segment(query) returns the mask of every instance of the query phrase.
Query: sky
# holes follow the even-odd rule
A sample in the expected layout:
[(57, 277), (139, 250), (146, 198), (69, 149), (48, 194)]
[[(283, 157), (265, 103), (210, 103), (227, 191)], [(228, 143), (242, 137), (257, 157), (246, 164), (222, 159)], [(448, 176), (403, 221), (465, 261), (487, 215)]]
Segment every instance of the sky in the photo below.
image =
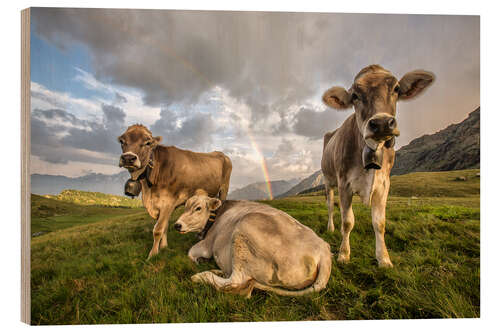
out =
[(113, 174), (119, 172), (118, 161), (121, 150), (116, 138), (131, 124), (140, 123), (150, 128), (154, 135), (163, 137), (162, 144), (202, 152), (221, 150), (231, 158), (233, 164), (230, 191), (254, 182), (266, 181), (265, 163), (270, 180), (303, 178), (320, 169), (323, 133), (338, 128), (354, 110), (340, 111), (327, 108), (321, 101), (322, 92), (335, 85), (349, 88), (360, 69), (371, 64), (380, 64), (399, 78), (411, 70), (424, 69), (436, 74), (436, 81), (422, 96), (410, 101), (398, 103), (397, 118), (401, 134), (397, 141), (396, 149), (424, 134), (431, 134), (453, 123), (460, 122), (480, 104), (479, 16), (404, 15), (258, 12), (33, 8), (31, 23), (31, 119), (32, 143), (31, 172), (75, 177), (93, 173)]

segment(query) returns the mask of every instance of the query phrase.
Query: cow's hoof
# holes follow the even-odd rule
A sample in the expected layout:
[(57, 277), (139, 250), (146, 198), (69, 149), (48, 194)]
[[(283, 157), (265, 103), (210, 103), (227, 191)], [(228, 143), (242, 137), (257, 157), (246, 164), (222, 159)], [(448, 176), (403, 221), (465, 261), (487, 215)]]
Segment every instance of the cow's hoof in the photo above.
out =
[(151, 250), (148, 256), (147, 260), (149, 260), (158, 254), (158, 251), (155, 251)]
[(189, 254), (188, 255), (188, 256), (191, 261), (197, 265), (199, 265), (199, 258), (196, 258), (192, 256)]
[(203, 282), (202, 273), (198, 273), (196, 274), (192, 276), (191, 275), (191, 280), (196, 283), (200, 283)]
[(350, 259), (351, 258), (347, 255), (343, 254), (339, 254), (338, 259), (337, 257), (337, 262), (343, 264), (345, 264), (349, 263)]
[(222, 270), (218, 269), (213, 269), (209, 271), (217, 275), (222, 277), (223, 275), (224, 277), (224, 274)]
[(378, 264), (380, 268), (392, 268), (393, 266), (392, 261), (391, 263), (390, 259), (386, 259), (379, 261), (379, 264)]

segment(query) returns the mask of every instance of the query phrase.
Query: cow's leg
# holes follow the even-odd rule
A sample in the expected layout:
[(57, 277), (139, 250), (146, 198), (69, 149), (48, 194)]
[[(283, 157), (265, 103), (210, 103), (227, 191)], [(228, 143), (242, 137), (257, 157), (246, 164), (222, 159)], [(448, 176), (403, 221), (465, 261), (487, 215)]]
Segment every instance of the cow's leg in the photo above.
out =
[(335, 227), (334, 226), (334, 197), (334, 189), (332, 186), (325, 184), (326, 196), (326, 202), (328, 209), (328, 225), (327, 230), (333, 232), (334, 232)]
[(169, 219), (174, 209), (174, 203), (165, 205), (161, 208), (158, 220), (153, 229), (153, 245), (151, 250), (148, 256), (148, 259), (158, 254), (160, 242), (164, 236), (164, 246), (168, 245), (166, 232), (168, 225)]
[(339, 197), (340, 201), (341, 221), (341, 228), (342, 240), (339, 252), (338, 258), (338, 262), (343, 263), (349, 262), (350, 258), (350, 245), (349, 241), (350, 233), (353, 228), (354, 224), (354, 216), (352, 208), (352, 197), (353, 195), (350, 189), (339, 185)]
[(234, 271), (228, 279), (224, 278), (216, 274), (211, 271), (206, 271), (193, 275), (191, 278), (193, 282), (204, 283), (210, 284), (218, 290), (231, 293), (243, 295), (250, 298), (253, 288), (253, 284), (251, 278), (245, 275), (238, 271)]
[(386, 205), (389, 187), (388, 185), (384, 188), (379, 190), (375, 190), (372, 196), (372, 205), (371, 209), (372, 219), (372, 223), (375, 234), (376, 240), (376, 257), (378, 261), (379, 267), (393, 267), (386, 247), (384, 234), (385, 236), (386, 209)]
[(191, 247), (188, 253), (188, 257), (194, 262), (198, 264), (200, 258), (204, 258), (208, 259), (211, 258), (212, 254), (211, 249), (210, 251), (206, 244), (205, 240), (202, 240)]
[(159, 248), (160, 250), (168, 246), (167, 235), (167, 231), (166, 229), (162, 237), (161, 238)]

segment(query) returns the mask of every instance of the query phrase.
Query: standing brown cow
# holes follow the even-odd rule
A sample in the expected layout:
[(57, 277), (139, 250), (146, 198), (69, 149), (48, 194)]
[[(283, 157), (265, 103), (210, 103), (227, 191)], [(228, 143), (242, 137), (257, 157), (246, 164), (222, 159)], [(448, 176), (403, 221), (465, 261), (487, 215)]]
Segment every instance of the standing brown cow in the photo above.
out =
[(354, 224), (354, 215), (352, 209), (352, 194), (359, 194), (364, 204), (371, 205), (372, 223), (376, 238), (376, 257), (380, 267), (393, 267), (384, 241), (386, 203), (390, 185), (390, 172), (394, 163), (394, 137), (400, 135), (395, 118), (397, 101), (411, 99), (419, 94), (434, 81), (434, 74), (419, 70), (406, 73), (399, 82), (389, 71), (378, 65), (371, 65), (361, 70), (355, 78), (353, 84), (349, 90), (339, 87), (330, 88), (323, 94), (323, 103), (336, 109), (346, 109), (353, 106), (355, 110), (336, 131), (325, 133), (321, 166), (325, 181), (328, 211), (328, 230), (333, 231), (334, 186), (338, 186), (342, 225), (341, 223), (342, 240), (337, 261), (344, 263), (350, 260), (349, 236)]
[(142, 201), (150, 216), (157, 221), (153, 230), (154, 243), (148, 257), (149, 258), (157, 254), (160, 249), (167, 246), (167, 236), (166, 231), (171, 214), (175, 208), (181, 205), (194, 194), (197, 189), (203, 189), (211, 196), (218, 196), (221, 200), (225, 200), (228, 193), (232, 164), (229, 158), (221, 152), (197, 153), (186, 150), (179, 149), (173, 146), (160, 146), (161, 137), (153, 137), (151, 131), (142, 125), (137, 124), (131, 126), (118, 138), (123, 152), (120, 158), (119, 166), (127, 169), (130, 173), (133, 180), (139, 180), (142, 188)]

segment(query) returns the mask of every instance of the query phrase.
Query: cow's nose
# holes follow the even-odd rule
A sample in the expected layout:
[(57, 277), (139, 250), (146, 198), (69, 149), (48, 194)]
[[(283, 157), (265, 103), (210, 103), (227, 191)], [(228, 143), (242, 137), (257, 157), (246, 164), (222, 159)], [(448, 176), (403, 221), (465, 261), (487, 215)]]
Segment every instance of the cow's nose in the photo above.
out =
[(182, 225), (178, 223), (176, 223), (175, 222), (174, 227), (177, 231), (180, 231), (182, 229)]
[(371, 119), (368, 124), (371, 130), (375, 133), (377, 133), (379, 130), (381, 126), (381, 122), (380, 119)]
[(395, 129), (397, 124), (395, 119), (396, 118), (393, 117), (389, 118), (389, 119), (387, 123), (388, 129), (392, 131), (393, 130)]
[(370, 120), (368, 124), (368, 125), (370, 129), (373, 133), (391, 133), (395, 128), (396, 130), (397, 125), (396, 121), (394, 117), (381, 117), (379, 118), (375, 118)]
[(121, 156), (121, 158), (125, 164), (131, 164), (135, 162), (137, 158), (135, 155), (129, 154), (125, 154)]

